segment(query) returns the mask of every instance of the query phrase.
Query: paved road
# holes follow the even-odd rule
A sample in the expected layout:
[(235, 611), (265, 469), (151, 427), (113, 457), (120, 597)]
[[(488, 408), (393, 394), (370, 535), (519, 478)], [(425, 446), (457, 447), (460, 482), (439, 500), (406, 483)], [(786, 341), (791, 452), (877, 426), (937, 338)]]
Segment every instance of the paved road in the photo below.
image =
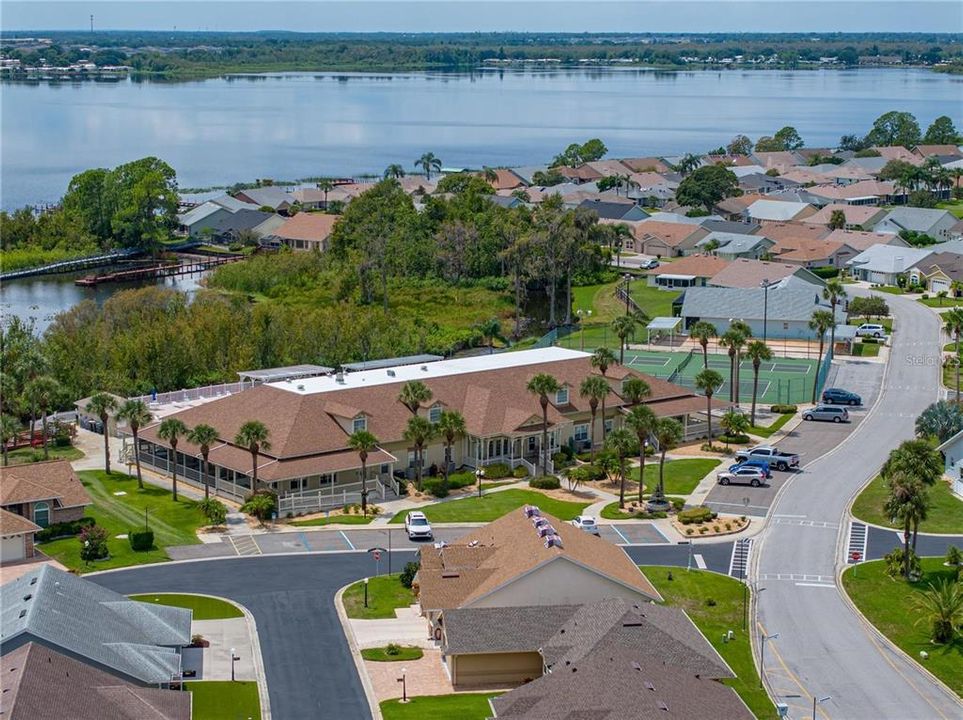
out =
[[(819, 708), (820, 717), (853, 720), (960, 718), (963, 708), (908, 660), (881, 644), (844, 601), (836, 582), (836, 569), (842, 564), (848, 529), (845, 514), (849, 499), (875, 474), (891, 448), (912, 435), (915, 416), (937, 397), (940, 350), (937, 317), (921, 305), (898, 297), (888, 298), (898, 322), (889, 367), (877, 407), (847, 431), (849, 435), (834, 452), (814, 460), (792, 479), (775, 503), (770, 523), (757, 542), (751, 577), (765, 583), (766, 591), (758, 596), (757, 630), (780, 636), (766, 644), (765, 671), (772, 688), (790, 707), (790, 717), (810, 717), (812, 695), (833, 697)], [(859, 389), (862, 375), (857, 365), (851, 367), (852, 377), (835, 383)], [(803, 436), (808, 439), (815, 426), (807, 425)], [(837, 432), (835, 427), (827, 425), (827, 432)]]
[[(903, 546), (903, 539), (901, 531), (876, 527), (869, 527), (866, 555), (866, 559), (878, 559), (883, 557), (894, 548)], [(963, 536), (919, 534), (917, 542), (917, 553), (921, 556), (943, 556), (951, 544), (963, 550)]]

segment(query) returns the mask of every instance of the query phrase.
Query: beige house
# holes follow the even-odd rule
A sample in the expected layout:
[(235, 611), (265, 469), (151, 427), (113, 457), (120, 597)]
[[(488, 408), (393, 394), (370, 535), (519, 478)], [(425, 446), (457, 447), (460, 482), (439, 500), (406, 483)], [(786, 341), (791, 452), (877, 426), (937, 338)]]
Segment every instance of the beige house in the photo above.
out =
[(0, 508), (31, 521), (40, 527), (77, 520), (83, 517), (85, 508), (93, 502), (68, 461), (56, 460), (0, 468)]
[(787, 238), (781, 241), (772, 248), (771, 253), (776, 262), (799, 265), (806, 268), (823, 267), (832, 267), (843, 268), (848, 261), (858, 253), (855, 249), (843, 243), (808, 238), (792, 239)]
[(310, 213), (302, 212), (289, 219), (275, 229), (269, 238), (295, 250), (313, 250), (321, 252), (327, 250), (329, 239), (339, 216), (320, 213)]

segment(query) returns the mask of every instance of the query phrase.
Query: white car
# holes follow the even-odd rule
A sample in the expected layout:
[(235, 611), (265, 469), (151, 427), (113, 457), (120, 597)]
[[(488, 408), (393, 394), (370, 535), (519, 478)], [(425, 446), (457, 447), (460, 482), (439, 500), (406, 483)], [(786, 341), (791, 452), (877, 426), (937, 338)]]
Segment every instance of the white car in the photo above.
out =
[(570, 523), (575, 527), (581, 529), (597, 536), (600, 534), (598, 525), (595, 518), (591, 516), (580, 516), (575, 517)]
[(864, 323), (859, 326), (855, 332), (856, 336), (879, 338), (885, 336), (886, 332), (885, 327), (879, 324)]
[(422, 539), (433, 540), (433, 531), (424, 513), (420, 511), (410, 511), (405, 518), (405, 527), (409, 540)]
[(755, 466), (741, 465), (732, 470), (718, 473), (717, 478), (718, 483), (722, 485), (739, 484), (748, 484), (755, 488), (767, 483), (764, 472), (761, 468)]

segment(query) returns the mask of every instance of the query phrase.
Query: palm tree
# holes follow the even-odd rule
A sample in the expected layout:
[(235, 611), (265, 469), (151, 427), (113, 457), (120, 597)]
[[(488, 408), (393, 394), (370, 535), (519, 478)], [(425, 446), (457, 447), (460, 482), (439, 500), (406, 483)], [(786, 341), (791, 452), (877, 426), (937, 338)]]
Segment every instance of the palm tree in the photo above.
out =
[(440, 159), (431, 152), (427, 152), (415, 161), (415, 166), (422, 168), (426, 175), (426, 180), (430, 180), (432, 171), (440, 172), (442, 164)]
[(386, 168), (383, 175), (384, 179), (399, 179), (404, 177), (406, 173), (402, 166), (399, 164), (389, 164)]
[[(537, 396), (542, 410), (543, 421), (542, 434), (542, 469), (543, 475), (547, 475), (547, 465), (549, 452), (548, 443), (548, 428), (547, 411), (549, 403), (549, 395), (557, 393), (561, 386), (555, 377), (546, 373), (538, 373), (527, 382), (527, 390), (532, 394)], [(604, 432), (604, 395), (603, 397), (603, 434)]]
[(950, 578), (939, 578), (934, 582), (930, 583), (927, 591), (914, 595), (915, 610), (923, 615), (915, 623), (929, 622), (931, 629), (931, 641), (942, 645), (950, 643), (959, 635), (959, 629), (963, 623), (963, 584)]
[(721, 386), (724, 380), (720, 373), (711, 369), (703, 369), (694, 379), (695, 387), (704, 393), (706, 397), (708, 426), (708, 442), (711, 446), (712, 440), (712, 410), (711, 399), (717, 388)]
[(675, 169), (684, 177), (700, 166), (702, 160), (701, 156), (690, 153), (686, 153), (676, 165)]
[(639, 445), (639, 486), (638, 499), (640, 506), (643, 500), (644, 473), (645, 463), (645, 448), (647, 439), (655, 430), (658, 419), (652, 409), (645, 405), (636, 405), (625, 417), (624, 424), (627, 428), (636, 433), (637, 440)]
[(682, 424), (672, 418), (660, 418), (657, 422), (653, 434), (660, 451), (659, 482), (652, 498), (653, 504), (663, 507), (666, 503), (664, 495), (664, 465), (667, 452), (683, 441), (684, 431)]
[[(823, 298), (829, 301), (833, 317), (836, 318), (836, 309), (841, 300), (847, 297), (845, 287), (840, 279), (838, 277), (827, 280), (825, 288), (823, 290)], [(830, 355), (832, 355), (835, 345), (835, 330), (836, 326), (834, 322), (831, 331)]]
[(334, 183), (330, 179), (322, 178), (317, 184), (317, 188), (324, 193), (324, 210), (328, 211), (328, 194), (334, 187)]
[(634, 333), (636, 324), (635, 319), (630, 315), (621, 315), (614, 319), (612, 323), (612, 328), (620, 341), (619, 365), (624, 364), (624, 353), (628, 337)]
[[(613, 352), (607, 347), (598, 347), (594, 352), (591, 358), (591, 365), (599, 370), (603, 378), (605, 378), (608, 368), (615, 363), (615, 357)], [(605, 396), (603, 396), (601, 404), (602, 414), (602, 441), (604, 445), (606, 435), (606, 429), (605, 425), (606, 413)]]
[[(810, 329), (817, 333), (819, 340), (819, 352), (818, 356), (821, 360), (823, 355), (825, 336), (826, 331), (835, 326), (835, 317), (830, 311), (824, 310), (815, 310), (808, 324)], [(812, 403), (816, 403), (820, 373), (816, 372), (814, 377), (812, 395)]]
[(0, 416), (0, 447), (2, 451), (2, 458), (4, 467), (8, 464), (8, 445), (10, 441), (16, 437), (19, 431), (19, 423), (15, 417), (4, 414)]
[(742, 346), (745, 341), (744, 335), (737, 330), (730, 328), (719, 339), (719, 345), (723, 347), (728, 347), (728, 353), (730, 365), (730, 385), (729, 392), (731, 401), (736, 402), (736, 360), (737, 348)]
[(119, 408), (116, 415), (117, 419), (127, 422), (133, 437), (135, 463), (139, 489), (143, 489), (143, 483), (139, 447), (139, 430), (153, 420), (152, 415), (144, 401), (135, 399), (128, 399)]
[(758, 340), (752, 340), (748, 342), (746, 349), (746, 356), (751, 360), (753, 369), (753, 382), (752, 399), (750, 419), (750, 424), (754, 426), (755, 422), (757, 403), (760, 366), (763, 361), (768, 361), (772, 359), (773, 355), (771, 350), (765, 342)]
[(638, 377), (632, 376), (625, 379), (622, 384), (622, 397), (631, 405), (637, 405), (651, 395), (651, 387), (646, 381)]
[(217, 430), (211, 426), (202, 423), (189, 430), (187, 437), (188, 442), (199, 446), (202, 458), (203, 464), (201, 476), (205, 494), (205, 500), (209, 498), (209, 485), (207, 481), (210, 470), (209, 459), (210, 446), (218, 440), (219, 436)]
[(250, 452), (252, 459), (252, 491), (258, 491), (258, 455), (263, 450), (268, 452), (271, 448), (268, 429), (261, 421), (251, 420), (244, 423), (238, 431), (234, 439), (234, 444), (245, 448)]
[(903, 528), (904, 554), (904, 576), (909, 580), (911, 563), (911, 529), (918, 521), (921, 515), (925, 517), (927, 501), (924, 488), (920, 483), (910, 476), (900, 473), (892, 476), (888, 479), (889, 494), (884, 503), (883, 509), (889, 519), (895, 523), (901, 523)]
[[(953, 308), (942, 314), (944, 325), (943, 329), (946, 333), (954, 338), (957, 358), (959, 360), (961, 353), (960, 339), (963, 334), (963, 308)], [(955, 380), (956, 388), (956, 401), (958, 405), (961, 400), (960, 363), (956, 362), (956, 376)]]
[(415, 449), (416, 477), (416, 486), (419, 492), (422, 488), (423, 450), (425, 445), (436, 435), (436, 426), (427, 419), (414, 414), (409, 420), (403, 436), (406, 441), (413, 443)]
[(718, 336), (716, 327), (711, 323), (707, 321), (698, 321), (690, 328), (689, 333), (690, 337), (697, 339), (702, 348), (704, 363), (704, 368), (708, 370), (708, 343), (710, 339)]
[(482, 176), (487, 182), (492, 183), (496, 182), (498, 178), (498, 174), (495, 169), (484, 165), (481, 174)]
[(447, 481), (449, 474), (449, 468), (453, 460), (453, 455), (452, 451), (454, 442), (456, 438), (464, 436), (466, 432), (466, 425), (465, 420), (460, 412), (453, 410), (444, 410), (441, 414), (437, 426), (438, 430), (445, 440), (445, 457), (444, 476)]
[(904, 440), (896, 449), (891, 451), (881, 470), (881, 474), (886, 478), (900, 474), (904, 474), (925, 486), (933, 486), (942, 476), (944, 469), (943, 459), (939, 452), (930, 441), (923, 439)]
[(612, 452), (616, 457), (618, 461), (620, 482), (619, 503), (619, 508), (624, 508), (625, 502), (626, 464), (626, 458), (634, 451), (636, 439), (634, 434), (629, 430), (625, 428), (620, 428), (613, 430), (606, 441), (606, 448)]
[(433, 397), (432, 391), (422, 381), (407, 381), (401, 389), (397, 398), (399, 402), (408, 408), (413, 415), (416, 415), (420, 406), (431, 401)]
[(349, 447), (357, 452), (361, 463), (362, 479), (361, 501), (363, 517), (367, 515), (367, 504), (368, 490), (367, 481), (366, 462), (370, 452), (376, 449), (379, 441), (373, 434), (366, 430), (357, 430), (350, 435), (348, 439)]
[(579, 391), (580, 396), (589, 399), (589, 405), (591, 414), (590, 437), (591, 446), (590, 447), (591, 459), (594, 463), (595, 455), (595, 431), (597, 419), (597, 410), (600, 401), (604, 402), (605, 397), (611, 390), (610, 386), (604, 378), (597, 375), (590, 375), (583, 380), (580, 386)]
[(492, 318), (480, 322), (475, 325), (475, 329), (479, 332), (489, 349), (489, 354), (493, 353), (494, 339), (504, 340), (501, 334), (501, 324), (498, 318)]
[(115, 412), (118, 408), (118, 404), (113, 396), (104, 392), (100, 392), (92, 395), (85, 407), (85, 412), (96, 415), (99, 419), (103, 428), (104, 442), (104, 446), (105, 474), (110, 475), (110, 456), (108, 422), (111, 412)]
[(743, 342), (738, 344), (735, 349), (736, 350), (735, 363), (735, 393), (736, 391), (735, 401), (737, 405), (740, 401), (741, 373), (741, 352), (745, 344), (753, 335), (752, 330), (748, 324), (741, 320), (734, 320), (731, 324), (729, 329), (737, 331), (743, 335)]
[(745, 435), (749, 428), (749, 422), (744, 414), (735, 409), (730, 409), (723, 414), (720, 423), (726, 434), (726, 445), (728, 449), (730, 439)]
[(26, 386), (26, 392), (34, 406), (40, 411), (42, 418), (42, 427), (44, 460), (49, 459), (48, 414), (50, 408), (57, 404), (59, 398), (63, 393), (63, 388), (59, 382), (52, 377), (45, 375), (41, 375), (28, 382)]
[(915, 432), (919, 438), (934, 438), (941, 444), (963, 429), (963, 409), (958, 403), (941, 400), (928, 406), (918, 417), (915, 424)]
[(173, 457), (172, 486), (172, 497), (173, 501), (177, 502), (177, 445), (180, 437), (188, 433), (188, 429), (185, 423), (177, 417), (169, 417), (162, 420), (157, 432), (160, 439), (165, 440), (170, 444)]

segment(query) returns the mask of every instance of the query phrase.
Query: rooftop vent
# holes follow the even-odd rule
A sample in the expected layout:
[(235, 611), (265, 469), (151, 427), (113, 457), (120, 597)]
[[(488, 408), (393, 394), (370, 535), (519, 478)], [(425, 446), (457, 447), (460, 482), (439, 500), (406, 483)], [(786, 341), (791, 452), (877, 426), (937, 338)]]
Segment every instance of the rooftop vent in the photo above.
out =
[(660, 701), (659, 704), (660, 709), (667, 712), (669, 711), (668, 705), (664, 702)]
[(25, 617), (27, 613), (27, 611), (25, 610), (21, 610), (19, 614), (19, 618), (21, 619)]
[(388, 376), (393, 377), (397, 376), (396, 375), (395, 370), (391, 369), (389, 369), (386, 371)]
[(540, 516), (540, 511), (538, 507), (530, 505), (525, 505), (523, 510), (525, 517), (529, 518), (536, 517)]
[(459, 573), (455, 571), (444, 571), (446, 572), (442, 572), (442, 578), (455, 578), (459, 577)]
[(533, 527), (537, 529), (545, 526), (549, 524), (548, 519), (540, 516), (532, 518)]
[(35, 585), (37, 583), (38, 579), (38, 577), (34, 576), (31, 580), (29, 584), (31, 585)]
[(549, 524), (546, 524), (538, 528), (538, 536), (543, 538), (549, 536), (556, 536), (557, 534), (553, 526)]
[(300, 391), (304, 391), (305, 387), (303, 384), (299, 384), (296, 388)]
[(421, 371), (426, 372), (428, 371), (428, 366), (426, 365), (422, 365), (420, 368)]
[(557, 535), (551, 535), (546, 538), (544, 544), (546, 548), (556, 547), (561, 548), (563, 547), (561, 538)]
[(337, 383), (344, 384), (345, 380), (343, 371), (339, 370), (336, 375), (335, 378)]
[(26, 602), (32, 599), (32, 594), (28, 594), (24, 596), (23, 597), (23, 601)]

